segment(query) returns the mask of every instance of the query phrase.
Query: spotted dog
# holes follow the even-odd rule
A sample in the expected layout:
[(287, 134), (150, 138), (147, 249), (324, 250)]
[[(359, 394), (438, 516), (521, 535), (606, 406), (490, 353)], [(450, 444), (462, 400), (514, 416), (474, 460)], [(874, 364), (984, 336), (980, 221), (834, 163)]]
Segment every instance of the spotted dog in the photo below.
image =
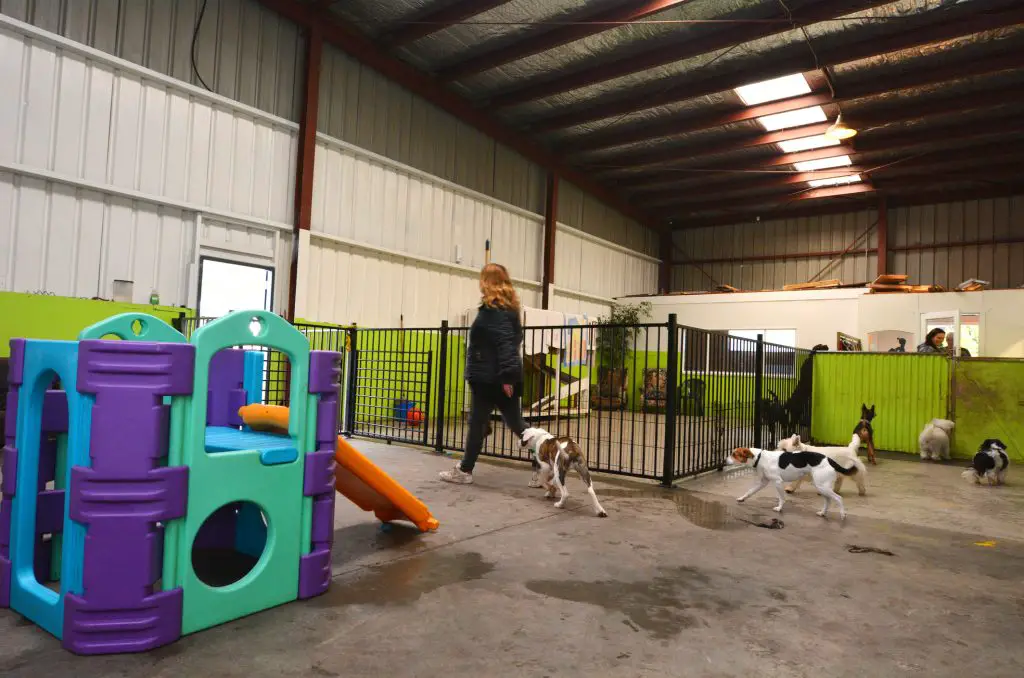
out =
[(568, 498), (566, 483), (567, 474), (570, 468), (575, 469), (586, 486), (594, 509), (598, 517), (607, 517), (607, 513), (600, 504), (593, 488), (591, 479), (584, 455), (578, 444), (568, 437), (556, 437), (542, 428), (527, 428), (522, 435), (522, 446), (532, 452), (536, 468), (531, 486), (544, 486), (547, 490), (546, 497), (554, 497), (558, 491), (559, 497), (554, 506), (563, 509)]
[(989, 485), (1004, 485), (1009, 462), (1005, 444), (999, 439), (986, 439), (981, 445), (973, 460), (971, 468), (961, 474), (968, 479), (973, 479), (976, 484), (981, 484), (982, 479), (986, 480)]
[(841, 519), (845, 519), (846, 513), (842, 498), (832, 490), (838, 474), (851, 475), (857, 471), (854, 467), (847, 468), (822, 454), (815, 452), (791, 452), (780, 450), (765, 450), (754, 448), (736, 448), (726, 459), (727, 465), (747, 465), (753, 468), (759, 475), (758, 483), (736, 501), (742, 502), (771, 483), (774, 484), (778, 499), (778, 505), (773, 509), (780, 513), (785, 502), (784, 483), (793, 481), (808, 475), (817, 489), (824, 499), (824, 505), (818, 516), (825, 517), (832, 500), (838, 505)]

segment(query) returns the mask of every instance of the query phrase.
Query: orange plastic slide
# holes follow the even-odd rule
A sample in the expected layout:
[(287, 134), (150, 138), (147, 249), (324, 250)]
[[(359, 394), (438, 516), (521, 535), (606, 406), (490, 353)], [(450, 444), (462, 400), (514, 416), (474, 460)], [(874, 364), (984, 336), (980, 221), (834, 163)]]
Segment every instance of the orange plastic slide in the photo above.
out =
[(363, 510), (372, 511), (379, 520), (386, 523), (398, 519), (407, 519), (423, 532), (436, 530), (440, 525), (425, 504), (414, 496), (339, 435), (336, 446), (335, 488)]
[[(335, 489), (365, 511), (372, 511), (379, 520), (386, 523), (399, 519), (407, 519), (423, 532), (436, 530), (440, 525), (425, 504), (418, 499), (339, 435), (336, 444)], [(241, 407), (238, 412), (244, 422), (254, 430), (288, 430), (288, 407), (253, 404)]]

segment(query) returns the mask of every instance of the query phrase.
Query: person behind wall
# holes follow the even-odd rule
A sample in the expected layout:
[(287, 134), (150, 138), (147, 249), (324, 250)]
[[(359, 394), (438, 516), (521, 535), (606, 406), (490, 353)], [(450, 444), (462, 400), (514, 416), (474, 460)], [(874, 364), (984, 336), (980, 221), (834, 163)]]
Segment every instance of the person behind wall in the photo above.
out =
[(961, 347), (958, 352), (955, 347), (955, 341), (953, 332), (946, 335), (946, 345), (945, 350), (948, 355), (952, 357), (956, 354), (963, 358), (968, 358), (972, 357), (970, 352), (965, 348)]
[(918, 353), (938, 354), (947, 353), (943, 346), (946, 335), (945, 329), (940, 328), (933, 328), (926, 336), (925, 341), (918, 345), (916, 351)]
[(493, 409), (498, 409), (507, 427), (517, 436), (521, 436), (526, 427), (522, 414), (521, 398), (523, 375), (523, 366), (520, 349), (524, 337), (520, 319), (520, 302), (505, 266), (489, 262), (481, 271), (479, 283), (481, 294), (481, 304), (470, 329), (465, 370), (465, 378), (471, 391), (471, 405), (464, 458), (450, 470), (439, 473), (441, 481), (459, 484), (472, 484), (473, 470), (489, 428), (489, 422)]

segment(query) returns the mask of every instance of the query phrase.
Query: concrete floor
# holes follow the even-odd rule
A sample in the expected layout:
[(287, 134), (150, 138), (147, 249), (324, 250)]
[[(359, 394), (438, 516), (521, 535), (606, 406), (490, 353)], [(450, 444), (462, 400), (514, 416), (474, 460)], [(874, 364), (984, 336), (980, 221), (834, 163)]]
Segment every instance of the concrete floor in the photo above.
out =
[[(169, 647), (140, 656), (79, 658), (62, 651), (56, 641), (7, 610), (0, 613), (0, 675), (7, 677), (190, 676), (488, 676), (697, 676), (701, 677), (1024, 676), (1024, 480), (1003, 488), (977, 488), (960, 479), (960, 468), (886, 459), (870, 471), (869, 497), (858, 498), (852, 486), (844, 487), (851, 515), (845, 523), (814, 517), (819, 501), (809, 484), (786, 506), (783, 529), (760, 529), (752, 524), (772, 519), (770, 490), (739, 506), (733, 500), (752, 480), (748, 472), (715, 475), (685, 484), (686, 489), (667, 493), (649, 484), (598, 483), (609, 519), (596, 519), (584, 503), (579, 481), (572, 477), (569, 510), (558, 511), (527, 485), (527, 466), (481, 463), (475, 486), (442, 486), (435, 475), (452, 461), (412, 449), (357, 441), (357, 446), (424, 500), (443, 524), (436, 534), (422, 535), (401, 526), (384, 533), (371, 518), (343, 500), (338, 502), (333, 588), (317, 600), (291, 604), (189, 637)], [(850, 545), (886, 549), (895, 555), (849, 552)]]

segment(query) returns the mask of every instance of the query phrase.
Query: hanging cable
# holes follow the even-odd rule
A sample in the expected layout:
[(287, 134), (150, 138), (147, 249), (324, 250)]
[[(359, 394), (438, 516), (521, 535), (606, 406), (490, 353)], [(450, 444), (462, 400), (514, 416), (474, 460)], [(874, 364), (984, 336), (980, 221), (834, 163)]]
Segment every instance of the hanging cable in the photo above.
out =
[(198, 13), (192, 37), (190, 50), (191, 58), (191, 65), (193, 73), (205, 89), (212, 92), (212, 88), (207, 84), (198, 70), (196, 52), (198, 34), (202, 24), (207, 6), (209, 0), (203, 0), (202, 4)]

